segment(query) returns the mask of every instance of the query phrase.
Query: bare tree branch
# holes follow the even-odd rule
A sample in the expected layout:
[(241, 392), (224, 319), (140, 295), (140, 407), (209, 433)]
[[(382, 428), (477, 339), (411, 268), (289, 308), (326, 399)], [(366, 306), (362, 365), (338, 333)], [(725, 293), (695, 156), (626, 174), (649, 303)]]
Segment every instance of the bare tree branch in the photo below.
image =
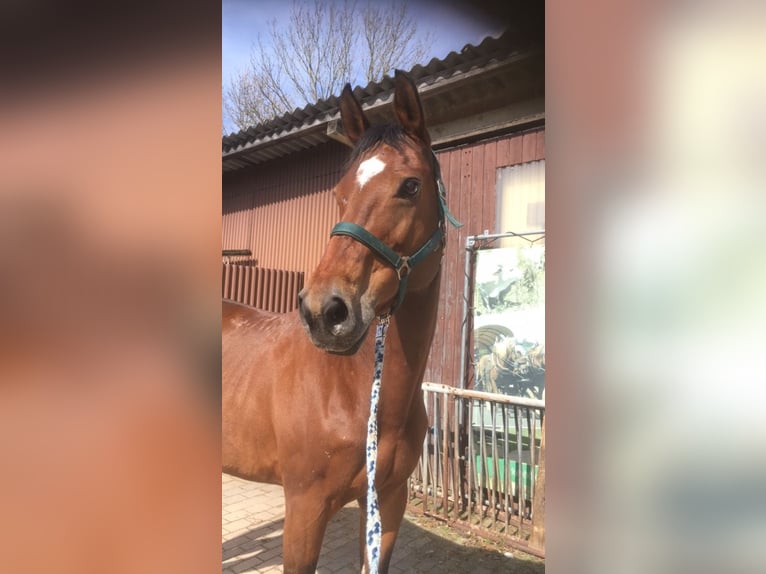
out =
[(390, 74), (395, 67), (409, 68), (426, 58), (433, 43), (433, 38), (430, 32), (417, 35), (417, 25), (408, 15), (406, 3), (393, 1), (388, 6), (369, 0), (362, 13), (363, 27), (366, 44), (366, 53), (364, 57), (367, 81), (375, 81), (386, 74)]
[(259, 38), (247, 68), (239, 72), (223, 90), (224, 111), (230, 123), (242, 130), (311, 103), (339, 94), (345, 83), (358, 84), (376, 81), (397, 68), (407, 69), (426, 58), (433, 43), (431, 33), (419, 34), (416, 22), (411, 18), (404, 0), (392, 0), (389, 5), (367, 0), (365, 5), (358, 9), (356, 0), (333, 1), (329, 0), (293, 0), (289, 20), (283, 24), (271, 20), (267, 40)]

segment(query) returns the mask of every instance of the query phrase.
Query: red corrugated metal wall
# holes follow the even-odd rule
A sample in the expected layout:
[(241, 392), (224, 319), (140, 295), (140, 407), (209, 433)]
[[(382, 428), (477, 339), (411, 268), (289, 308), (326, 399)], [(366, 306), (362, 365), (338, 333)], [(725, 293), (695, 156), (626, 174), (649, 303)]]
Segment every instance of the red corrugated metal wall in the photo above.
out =
[(314, 149), (297, 152), (287, 157), (225, 175), (223, 181), (223, 249), (250, 249), (257, 266), (309, 273), (319, 261), (331, 229), (338, 217), (338, 210), (332, 192), (348, 153), (348, 148), (334, 141)]
[[(338, 214), (332, 191), (349, 151), (339, 143), (332, 142), (316, 148), (296, 153), (261, 166), (238, 171), (224, 178), (223, 215), (223, 249), (251, 249), (258, 265), (270, 268), (310, 272), (318, 262)], [(437, 152), (447, 190), (450, 210), (465, 225), (459, 229), (449, 228), (443, 272), (439, 319), (425, 380), (458, 386), (466, 236), (481, 234), (485, 229), (495, 233), (496, 172), (498, 168), (545, 158), (544, 130), (539, 129)]]

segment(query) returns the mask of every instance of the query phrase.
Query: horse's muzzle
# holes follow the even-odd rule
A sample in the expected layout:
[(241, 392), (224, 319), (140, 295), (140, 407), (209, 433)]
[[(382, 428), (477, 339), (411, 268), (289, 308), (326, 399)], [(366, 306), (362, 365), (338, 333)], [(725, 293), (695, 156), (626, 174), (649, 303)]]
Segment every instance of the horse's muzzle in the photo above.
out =
[(358, 304), (354, 304), (341, 294), (337, 292), (311, 294), (305, 287), (298, 295), (298, 310), (302, 322), (313, 343), (319, 348), (329, 352), (343, 354), (354, 354), (359, 347), (367, 326), (362, 318), (362, 314)]

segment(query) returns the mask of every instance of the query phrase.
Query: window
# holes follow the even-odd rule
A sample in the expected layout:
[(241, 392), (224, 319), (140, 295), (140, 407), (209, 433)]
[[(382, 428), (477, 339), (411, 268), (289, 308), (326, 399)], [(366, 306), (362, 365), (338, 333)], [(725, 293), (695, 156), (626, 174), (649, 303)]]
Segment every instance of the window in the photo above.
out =
[(497, 170), (497, 203), (496, 226), (495, 232), (499, 233), (511, 231), (517, 233), (532, 231), (540, 231), (545, 229), (545, 160), (540, 160), (502, 168)]

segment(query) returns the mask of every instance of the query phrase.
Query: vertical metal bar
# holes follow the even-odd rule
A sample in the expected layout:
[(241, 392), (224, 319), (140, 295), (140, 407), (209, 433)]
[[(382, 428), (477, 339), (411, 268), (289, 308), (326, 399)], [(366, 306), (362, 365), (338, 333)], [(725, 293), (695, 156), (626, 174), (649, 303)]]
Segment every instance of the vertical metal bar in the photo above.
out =
[(259, 308), (264, 310), (268, 310), (268, 294), (270, 271), (268, 268), (261, 268), (260, 280), (260, 284), (261, 302)]
[(516, 466), (516, 481), (517, 507), (520, 521), (523, 525), (523, 513), (524, 499), (522, 473), (522, 449), (521, 426), (520, 408), (518, 405), (514, 405), (514, 413), (516, 432), (517, 461)]
[(249, 282), (250, 274), (249, 276), (250, 269), (246, 264), (240, 264), (242, 276), (242, 285), (241, 302), (246, 304), (248, 299)]
[(242, 303), (247, 304), (249, 297), (250, 283), (252, 268), (243, 262), (241, 265), (242, 269), (243, 277)]
[(503, 448), (504, 468), (504, 478), (503, 482), (504, 496), (504, 504), (505, 521), (506, 534), (509, 530), (510, 519), (512, 514), (511, 475), (511, 468), (509, 452), (509, 426), (508, 405), (503, 404), (503, 432), (504, 444)]
[(484, 417), (485, 411), (485, 402), (482, 398), (480, 401), (480, 460), (479, 462), (481, 470), (479, 489), (479, 498), (481, 506), (481, 519), (485, 518), (484, 499), (484, 493), (488, 478), (487, 475), (487, 466), (486, 461), (487, 457), (486, 448)]
[(472, 467), (468, 464), (470, 460), (468, 449), (472, 438), (469, 413), (470, 407), (470, 399), (461, 396), (459, 400), (460, 404), (457, 413), (457, 417), (456, 429), (457, 435), (455, 443), (459, 450), (456, 454), (456, 474), (458, 482), (458, 490), (460, 494), (460, 506), (457, 512), (458, 517), (462, 516), (469, 506), (471, 501), (470, 478), (470, 470)]
[(438, 466), (436, 462), (438, 459), (438, 407), (438, 397), (437, 393), (433, 393), (431, 403), (432, 422), (431, 443), (433, 453), (429, 460), (429, 468), (431, 472), (431, 477), (429, 483), (429, 494), (433, 499), (433, 510), (437, 510), (436, 501), (436, 494), (438, 486)]
[(222, 294), (223, 298), (230, 299), (229, 295), (228, 290), (229, 292), (230, 276), (230, 265), (223, 264), (223, 277)]
[(450, 436), (449, 427), (450, 412), (448, 406), (449, 396), (443, 392), (441, 396), (442, 412), (442, 498), (443, 510), (442, 514), (445, 518), (449, 518), (449, 489), (450, 489), (449, 440)]
[[(491, 401), (487, 401), (487, 409), (489, 412), (489, 425), (489, 439), (485, 438), (487, 442), (486, 449), (487, 453), (485, 459), (487, 474), (487, 510), (493, 515), (494, 513), (494, 500), (496, 477), (494, 470), (493, 444), (494, 438), (494, 423), (493, 419), (494, 403)], [(495, 516), (490, 516), (492, 520)]]
[(473, 248), (473, 238), (470, 236), (466, 238), (465, 246), (466, 256), (465, 258), (463, 298), (463, 319), (461, 331), (461, 337), (460, 378), (460, 388), (466, 388), (465, 382), (466, 374), (466, 358), (473, 355), (473, 351), (467, 348), (469, 339), (469, 335), (468, 331), (471, 321), (469, 321), (469, 303), (468, 299), (472, 284), (471, 280), (475, 255), (475, 251)]
[(264, 309), (270, 311), (273, 309), (273, 297), (274, 275), (272, 268), (265, 269), (264, 284)]
[[(534, 501), (535, 487), (535, 477), (536, 455), (535, 451), (536, 435), (537, 413), (537, 409), (528, 409), (531, 416), (529, 436), (530, 460), (530, 471), (531, 481), (530, 500)], [(531, 515), (535, 511), (531, 504)]]
[[(420, 477), (421, 499), (423, 502), (423, 508), (426, 509), (426, 500), (428, 484), (428, 474), (427, 469), (429, 453), (429, 437), (430, 433), (427, 431), (423, 440), (423, 448), (420, 461)], [(428, 419), (428, 402), (430, 395), (430, 391), (423, 391), (423, 400), (426, 407), (427, 417)]]
[(428, 495), (431, 478), (430, 468), (431, 466), (431, 441), (433, 416), (432, 399), (432, 393), (429, 393), (426, 402), (427, 415), (428, 419), (428, 430), (426, 440), (427, 440), (426, 459), (426, 469), (424, 485), (424, 512), (428, 510), (428, 506), (429, 500)]
[(250, 266), (245, 266), (245, 292), (244, 303), (250, 305), (251, 305), (251, 301), (253, 292), (253, 284), (252, 280), (253, 272), (253, 268)]
[(258, 307), (263, 310), (267, 309), (268, 302), (267, 298), (268, 278), (268, 268), (259, 268), (259, 303)]
[(246, 266), (239, 264), (238, 263), (239, 271), (238, 299), (239, 303), (246, 303), (246, 298), (247, 276), (246, 277), (247, 270)]
[(468, 458), (466, 467), (468, 475), (468, 498), (467, 503), (469, 524), (471, 524), (473, 515), (475, 496), (475, 452), (474, 443), (473, 420), (474, 400), (469, 398), (467, 402), (468, 406), (467, 417), (468, 439)]
[(230, 287), (231, 299), (238, 302), (238, 289), (239, 269), (236, 264), (231, 264), (232, 272), (231, 283)]
[(497, 403), (491, 401), (489, 411), (492, 418), (492, 488), (490, 494), (490, 503), (492, 506), (492, 528), (494, 529), (497, 518), (497, 504), (500, 498), (500, 464), (498, 460), (497, 443)]
[(439, 406), (439, 394), (434, 392), (434, 421), (433, 425), (434, 433), (434, 440), (433, 438), (434, 450), (433, 464), (434, 472), (434, 486), (433, 490), (434, 506), (434, 510), (438, 512), (438, 489), (441, 482), (440, 479), (440, 465), (441, 451), (440, 436), (441, 414)]
[(237, 286), (236, 284), (237, 292), (237, 301), (241, 303), (245, 302), (244, 296), (245, 270), (243, 266), (237, 264)]
[(533, 458), (531, 453), (532, 447), (532, 418), (534, 415), (531, 408), (525, 408), (526, 414), (528, 446), (530, 452), (529, 457), (528, 469), (530, 480), (526, 485), (528, 495), (530, 502), (530, 519), (531, 517), (531, 501), (533, 500), (534, 476), (534, 469)]
[(460, 508), (462, 505), (462, 481), (460, 475), (460, 460), (461, 454), (460, 449), (459, 414), (464, 401), (462, 398), (455, 397), (453, 401), (452, 446), (453, 444), (452, 455), (452, 466), (453, 500), (453, 512), (454, 520), (458, 520), (460, 516)]
[(270, 303), (269, 310), (273, 312), (278, 312), (278, 270), (275, 268), (271, 270), (270, 293)]
[(276, 271), (276, 280), (275, 299), (275, 303), (274, 310), (277, 312), (284, 312), (283, 305), (285, 297), (284, 296), (284, 271), (280, 269)]
[(281, 269), (277, 269), (277, 290), (276, 288), (277, 297), (275, 302), (275, 310), (279, 313), (285, 313), (285, 308), (284, 306), (286, 301), (285, 292), (285, 272)]
[(283, 312), (286, 313), (291, 310), (292, 300), (293, 301), (291, 280), (293, 273), (287, 270), (284, 272), (283, 293)]
[(265, 275), (265, 269), (260, 266), (257, 270), (257, 296), (256, 307), (260, 309), (265, 309), (264, 305)]
[(282, 285), (281, 283), (280, 310), (282, 313), (286, 313), (289, 309), (288, 308), (290, 302), (289, 281), (290, 272), (284, 269), (281, 273), (282, 277), (281, 276)]
[(529, 407), (526, 408), (527, 434), (527, 447), (529, 450), (529, 454), (524, 456), (528, 457), (527, 474), (530, 479), (525, 481), (527, 494), (529, 500), (528, 517), (531, 521), (534, 481), (534, 466), (532, 462), (531, 447), (532, 431), (533, 409)]
[(297, 272), (293, 271), (290, 274), (290, 280), (289, 284), (290, 298), (288, 308), (288, 312), (292, 311), (296, 308), (297, 304), (297, 295), (298, 291), (297, 286)]
[(253, 267), (252, 285), (251, 306), (258, 308), (257, 307), (258, 303), (259, 289), (260, 282), (259, 281), (259, 273), (260, 269), (256, 266)]
[[(532, 481), (528, 480), (527, 478), (532, 476), (533, 468), (531, 465), (531, 456), (527, 456), (525, 452), (525, 459), (528, 459), (527, 470), (523, 476), (524, 480), (525, 500), (524, 510), (528, 517), (528, 519), (531, 518), (531, 500), (532, 502), (531, 485)], [(530, 429), (531, 425), (531, 409), (526, 406), (524, 410), (526, 423), (525, 428), (528, 441), (531, 437), (531, 433)], [(526, 501), (529, 500), (529, 506), (530, 512), (527, 513), (527, 506)]]
[(431, 452), (431, 438), (432, 434), (431, 432), (432, 410), (431, 406), (432, 394), (430, 391), (425, 399), (427, 413), (428, 429), (425, 440), (425, 450), (423, 474), (423, 491), (424, 497), (427, 501), (427, 495), (430, 478), (430, 469), (429, 471)]
[(295, 273), (292, 271), (286, 271), (285, 278), (285, 312), (289, 312), (292, 311), (295, 298), (294, 283), (294, 277)]

